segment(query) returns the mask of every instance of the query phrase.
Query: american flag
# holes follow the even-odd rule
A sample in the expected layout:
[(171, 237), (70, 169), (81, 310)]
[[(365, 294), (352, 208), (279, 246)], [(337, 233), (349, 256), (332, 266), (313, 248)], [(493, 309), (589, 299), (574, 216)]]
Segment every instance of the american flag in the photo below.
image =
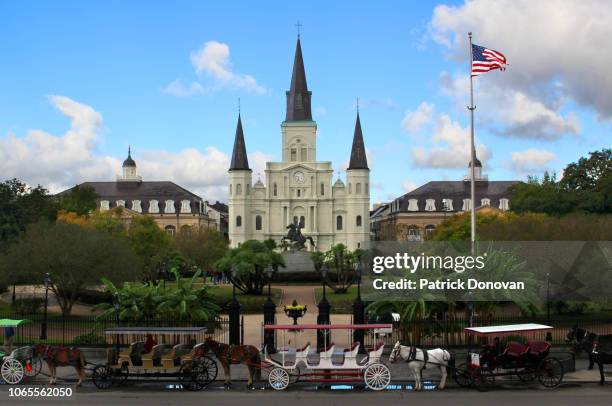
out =
[(472, 76), (477, 76), (483, 73), (496, 69), (505, 70), (505, 67), (508, 63), (506, 57), (502, 54), (500, 52), (477, 45), (472, 44)]

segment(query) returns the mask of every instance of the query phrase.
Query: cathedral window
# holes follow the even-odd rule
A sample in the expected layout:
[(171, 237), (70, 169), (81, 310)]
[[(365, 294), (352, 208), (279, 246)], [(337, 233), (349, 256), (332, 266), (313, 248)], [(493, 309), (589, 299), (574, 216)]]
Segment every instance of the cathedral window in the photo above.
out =
[(165, 207), (164, 212), (167, 213), (174, 213), (175, 211), (174, 201), (172, 200), (166, 200), (165, 203)]
[(300, 227), (303, 228), (305, 227), (305, 216), (300, 216), (299, 223)]
[(190, 201), (188, 200), (182, 200), (181, 203), (181, 213), (191, 213), (191, 208)]
[(107, 200), (104, 200), (100, 201), (100, 210), (102, 211), (109, 210), (110, 208), (110, 202)]
[(242, 220), (241, 216), (237, 216), (236, 219), (236, 227), (241, 227), (242, 225)]
[(409, 199), (408, 203), (408, 211), (418, 211), (418, 200), (416, 199)]
[(142, 212), (141, 203), (141, 201), (139, 200), (133, 200), (132, 203), (132, 210), (137, 212), (140, 213)]
[(231, 197), (232, 193), (232, 184), (230, 184), (229, 187), (229, 194)]
[(291, 148), (291, 161), (297, 161), (297, 149), (295, 148)]
[(504, 211), (509, 210), (509, 199), (505, 198), (501, 198), (499, 202), (499, 209)]
[(301, 197), (301, 190), (299, 189), (297, 189), (297, 197)]
[(352, 183), (349, 182), (348, 187), (348, 193), (351, 194), (352, 192)]
[(320, 195), (323, 196), (325, 195), (325, 187), (324, 183), (321, 183), (320, 186)]
[(148, 212), (151, 213), (159, 213), (159, 209), (158, 202), (157, 200), (150, 200), (149, 204), (149, 208)]
[(278, 190), (277, 183), (274, 183), (273, 186), (273, 196), (277, 196), (278, 194)]
[(123, 200), (117, 200), (116, 202), (116, 206), (119, 207), (125, 207), (125, 201)]
[(361, 215), (357, 215), (356, 218), (356, 225), (357, 227), (361, 227), (362, 225), (362, 217)]
[(365, 184), (365, 194), (369, 194), (369, 184), (367, 181)]
[(256, 215), (255, 220), (255, 229), (259, 231), (262, 230), (262, 219), (261, 215)]
[(300, 151), (301, 161), (307, 161), (307, 148), (302, 147)]
[(303, 108), (303, 104), (302, 95), (301, 93), (297, 93), (295, 96), (295, 108), (297, 109), (301, 109)]
[(425, 210), (428, 211), (434, 211), (436, 210), (435, 203), (435, 199), (426, 199), (426, 203)]
[(361, 183), (357, 182), (359, 183), (356, 183), (356, 194), (361, 194)]
[(341, 215), (338, 215), (336, 219), (336, 230), (340, 231), (341, 230), (343, 229), (343, 219)]
[(241, 184), (237, 184), (236, 187), (236, 195), (241, 195), (242, 193), (242, 188)]
[(250, 193), (250, 184), (246, 184), (246, 193), (244, 194), (249, 195)]

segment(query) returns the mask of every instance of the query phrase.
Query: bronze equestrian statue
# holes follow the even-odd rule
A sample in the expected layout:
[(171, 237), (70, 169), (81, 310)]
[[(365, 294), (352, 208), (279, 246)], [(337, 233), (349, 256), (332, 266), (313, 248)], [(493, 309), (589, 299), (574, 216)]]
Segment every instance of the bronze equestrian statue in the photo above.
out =
[(291, 249), (297, 250), (301, 250), (305, 248), (306, 241), (309, 241), (314, 248), (316, 246), (312, 237), (308, 236), (304, 236), (301, 232), (303, 226), (296, 217), (293, 222), (285, 228), (289, 230), (286, 236), (282, 238), (281, 242), (289, 241)]

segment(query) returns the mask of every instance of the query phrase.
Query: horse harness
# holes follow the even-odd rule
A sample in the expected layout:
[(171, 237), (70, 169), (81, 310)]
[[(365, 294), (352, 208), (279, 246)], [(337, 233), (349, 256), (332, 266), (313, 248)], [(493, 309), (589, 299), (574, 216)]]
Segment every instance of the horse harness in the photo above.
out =
[[(408, 358), (404, 361), (408, 363), (414, 361), (421, 361), (416, 359), (417, 355), (417, 350), (418, 350), (416, 346), (411, 346), (411, 349)], [(423, 359), (422, 361), (424, 364), (424, 368), (425, 368), (428, 362), (429, 358), (428, 352), (424, 349), (422, 351), (423, 355)]]

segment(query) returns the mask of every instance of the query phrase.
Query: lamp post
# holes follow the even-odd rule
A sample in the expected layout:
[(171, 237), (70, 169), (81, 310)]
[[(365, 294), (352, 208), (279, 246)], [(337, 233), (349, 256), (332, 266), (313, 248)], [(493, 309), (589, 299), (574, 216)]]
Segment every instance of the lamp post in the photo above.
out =
[[(120, 309), (121, 305), (120, 296), (118, 292), (115, 292), (114, 296), (113, 297), (113, 304), (115, 312), (115, 315), (116, 327), (120, 327)], [(118, 357), (120, 349), (119, 334), (117, 334), (116, 337), (116, 356)]]
[[(357, 278), (357, 296), (352, 306), (353, 310), (353, 324), (365, 324), (365, 307), (363, 302), (361, 298), (360, 289), (361, 282), (362, 276), (362, 266), (359, 258), (354, 264), (354, 268)], [(364, 338), (364, 330), (361, 329), (353, 331), (353, 341), (361, 344), (359, 349), (360, 353), (365, 353)]]
[(44, 314), (43, 322), (41, 328), (40, 340), (47, 340), (47, 328), (48, 306), (48, 291), (51, 284), (52, 280), (48, 271), (45, 275), (44, 279), (45, 291)]
[(229, 345), (240, 345), (240, 305), (236, 298), (236, 289), (237, 269), (234, 265), (231, 268), (231, 281), (233, 286), (232, 293), (232, 299), (228, 306), (229, 318)]
[[(318, 309), (317, 324), (330, 324), (330, 305), (326, 297), (326, 281), (328, 270), (326, 264), (323, 264), (320, 271), (321, 272), (323, 287), (323, 296), (321, 300), (318, 305)], [(329, 336), (329, 330), (317, 330), (317, 347), (319, 350), (325, 347), (325, 346), (330, 340), (326, 340), (326, 336)]]
[[(264, 324), (275, 324), (275, 320), (276, 306), (272, 300), (271, 295), (271, 281), (274, 274), (274, 270), (272, 266), (268, 265), (266, 269), (266, 273), (268, 280), (268, 297), (266, 301), (263, 306), (264, 310)], [(275, 332), (272, 330), (264, 330), (264, 346), (268, 353), (276, 353), (275, 342)]]

